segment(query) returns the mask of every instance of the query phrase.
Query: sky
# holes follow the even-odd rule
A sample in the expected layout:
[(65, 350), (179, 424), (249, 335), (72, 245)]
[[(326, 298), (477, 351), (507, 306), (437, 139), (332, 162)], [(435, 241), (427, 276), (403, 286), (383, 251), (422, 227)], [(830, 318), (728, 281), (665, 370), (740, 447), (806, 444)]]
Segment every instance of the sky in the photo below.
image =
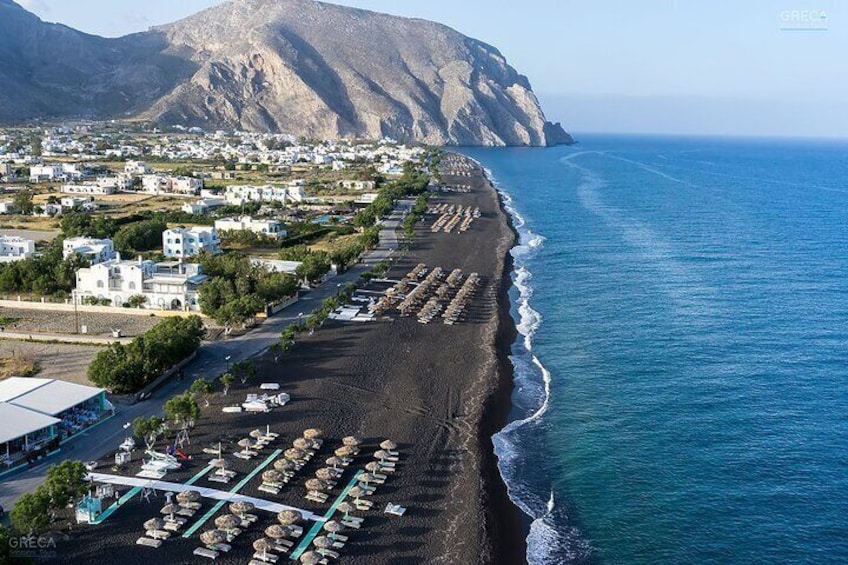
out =
[[(497, 47), (518, 71), (528, 76), (550, 121), (561, 121), (569, 131), (582, 132), (781, 136), (848, 137), (848, 1), (842, 0), (507, 0), (337, 0), (338, 4), (438, 21)], [(45, 20), (63, 23), (86, 32), (112, 37), (146, 29), (150, 26), (169, 22), (222, 2), (217, 0), (16, 0)]]

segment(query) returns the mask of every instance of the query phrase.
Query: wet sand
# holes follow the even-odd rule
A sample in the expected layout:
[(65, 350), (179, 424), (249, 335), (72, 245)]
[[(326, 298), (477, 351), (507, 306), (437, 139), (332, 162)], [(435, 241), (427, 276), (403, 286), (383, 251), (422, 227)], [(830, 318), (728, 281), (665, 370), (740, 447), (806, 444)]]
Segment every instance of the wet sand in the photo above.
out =
[[(464, 234), (431, 233), (432, 215), (420, 224), (407, 252), (396, 261), (387, 278), (399, 279), (419, 263), (481, 274), (482, 284), (465, 321), (451, 327), (436, 321), (428, 325), (392, 314), (391, 319), (367, 323), (328, 322), (311, 336), (302, 336), (292, 350), (276, 363), (271, 354), (256, 359), (258, 375), (244, 386), (237, 382), (227, 397), (216, 393), (191, 436), (192, 461), (163, 480), (182, 482), (202, 469), (210, 458), (200, 451), (223, 439), (225, 451), (234, 452), (234, 443), (254, 428), (268, 425), (282, 437), (249, 463), (229, 457), (239, 475), (229, 486), (220, 486), (202, 479), (196, 485), (228, 490), (275, 449), (287, 449), (305, 428), (320, 427), (328, 436), (320, 453), (277, 496), (258, 492), (261, 480), (257, 474), (239, 493), (279, 502), (323, 514), (329, 506), (306, 502), (304, 485), (346, 435), (360, 435), (365, 441), (362, 452), (334, 490), (331, 500), (387, 437), (398, 443), (401, 459), (396, 473), (372, 498), (375, 510), (361, 514), (366, 520), (362, 530), (345, 532), (351, 539), (340, 552), (340, 563), (362, 564), (473, 563), (519, 563), (524, 561), (524, 534), (519, 511), (509, 501), (497, 471), (490, 436), (505, 424), (512, 385), (508, 353), (515, 335), (506, 294), (509, 283), (507, 256), (515, 238), (492, 188), (481, 174), (461, 181), (474, 187), (470, 194), (437, 194), (430, 202), (479, 206), (483, 216)], [(157, 550), (134, 546), (144, 520), (158, 516), (165, 499), (161, 495), (150, 503), (136, 500), (125, 505), (100, 527), (75, 527), (73, 535), (58, 544), (55, 562), (82, 562), (89, 558), (105, 564), (198, 563), (206, 560), (192, 555), (200, 532), (212, 528), (212, 520), (190, 539), (174, 538)], [(221, 406), (242, 402), (246, 393), (255, 393), (262, 382), (278, 382), (293, 401), (267, 414), (222, 414)], [(218, 558), (215, 563), (248, 563), (252, 554), (251, 544), (276, 517), (258, 510), (260, 521), (234, 542), (232, 551)], [(388, 501), (408, 507), (405, 517), (394, 517), (381, 512)], [(214, 504), (205, 498), (203, 512)]]

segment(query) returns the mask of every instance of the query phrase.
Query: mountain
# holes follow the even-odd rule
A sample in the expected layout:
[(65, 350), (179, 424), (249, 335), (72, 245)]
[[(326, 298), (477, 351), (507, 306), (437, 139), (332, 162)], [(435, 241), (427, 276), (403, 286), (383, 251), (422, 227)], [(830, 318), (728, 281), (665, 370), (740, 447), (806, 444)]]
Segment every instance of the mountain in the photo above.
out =
[(45, 23), (10, 0), (0, 0), (0, 122), (13, 122), (37, 118), (143, 118), (165, 123), (228, 129), (278, 131), (321, 138), (388, 136), (440, 145), (551, 145), (571, 142), (570, 136), (558, 125), (547, 122), (527, 79), (510, 66), (497, 49), (434, 22), (397, 17), (309, 0), (232, 0), (180, 21), (113, 40), (89, 35), (61, 25)]

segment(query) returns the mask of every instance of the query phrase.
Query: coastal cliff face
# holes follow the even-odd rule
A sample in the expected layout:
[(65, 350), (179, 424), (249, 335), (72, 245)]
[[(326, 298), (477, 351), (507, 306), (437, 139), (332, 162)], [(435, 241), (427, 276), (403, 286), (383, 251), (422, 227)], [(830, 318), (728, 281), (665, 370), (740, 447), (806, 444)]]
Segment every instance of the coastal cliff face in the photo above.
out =
[(85, 34), (60, 25), (46, 24), (10, 0), (0, 1), (0, 121), (7, 122), (43, 117), (139, 117), (162, 122), (213, 128), (276, 131), (329, 139), (347, 136), (374, 138), (387, 136), (439, 145), (549, 145), (572, 142), (570, 136), (557, 124), (548, 123), (527, 79), (512, 68), (495, 48), (436, 23), (386, 15), (309, 0), (233, 0), (177, 22), (118, 39), (106, 39)]

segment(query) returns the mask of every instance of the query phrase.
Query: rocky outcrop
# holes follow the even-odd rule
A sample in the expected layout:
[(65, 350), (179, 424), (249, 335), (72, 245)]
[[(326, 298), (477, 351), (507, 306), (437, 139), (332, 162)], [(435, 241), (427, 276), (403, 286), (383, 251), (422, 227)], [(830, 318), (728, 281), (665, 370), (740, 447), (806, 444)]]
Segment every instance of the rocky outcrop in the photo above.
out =
[(560, 125), (547, 122), (527, 79), (510, 66), (497, 49), (436, 23), (387, 15), (308, 0), (233, 0), (177, 22), (118, 39), (104, 39), (43, 22), (9, 0), (0, 0), (0, 81), (10, 86), (0, 89), (0, 120), (8, 121), (42, 117), (138, 117), (199, 127), (285, 132), (321, 138), (388, 136), (440, 145), (550, 145), (572, 141)]

